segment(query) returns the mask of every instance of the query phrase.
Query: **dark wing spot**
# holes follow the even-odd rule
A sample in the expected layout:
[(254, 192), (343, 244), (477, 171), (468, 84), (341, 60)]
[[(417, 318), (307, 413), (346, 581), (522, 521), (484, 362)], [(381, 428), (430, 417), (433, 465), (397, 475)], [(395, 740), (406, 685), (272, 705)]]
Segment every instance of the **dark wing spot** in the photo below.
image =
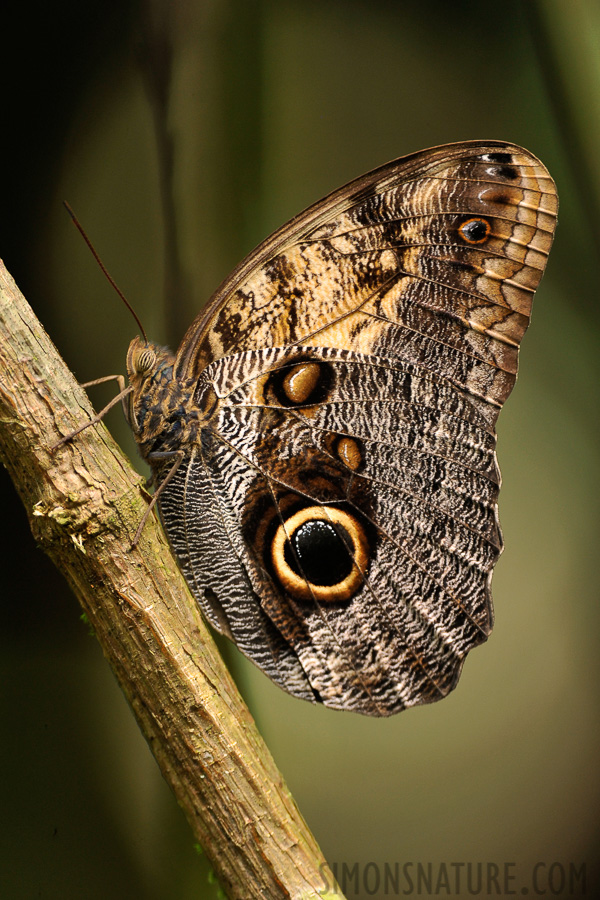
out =
[(302, 523), (291, 536), (285, 547), (285, 561), (295, 574), (305, 578), (311, 584), (321, 586), (331, 586), (340, 583), (351, 574), (353, 566), (353, 558), (348, 548), (352, 546), (351, 539), (346, 530), (338, 523), (336, 528), (329, 522), (322, 519), (314, 519)]
[(469, 263), (460, 260), (452, 259), (445, 259), (445, 265), (457, 272), (462, 272), (468, 274), (472, 274), (478, 272), (475, 266)]
[(459, 230), (459, 234), (468, 244), (481, 244), (487, 239), (490, 233), (491, 229), (489, 222), (485, 219), (481, 218), (469, 218), (460, 225)]
[(511, 196), (511, 193), (505, 188), (489, 188), (479, 193), (479, 199), (484, 202), (489, 203), (494, 203), (506, 206), (517, 206), (520, 198), (518, 194), (515, 196)]
[(301, 508), (281, 521), (271, 541), (270, 556), (267, 566), (286, 593), (297, 600), (321, 603), (347, 603), (364, 585), (364, 575), (369, 565), (374, 545), (367, 533), (367, 529), (355, 513), (336, 506), (311, 506)]
[(509, 180), (516, 180), (519, 176), (517, 169), (512, 166), (506, 165), (501, 165), (497, 166), (488, 167), (487, 172), (489, 175)]
[(491, 162), (504, 164), (508, 164), (512, 163), (512, 157), (510, 153), (506, 152), (491, 152), (493, 153), (486, 154), (482, 156), (482, 160)]

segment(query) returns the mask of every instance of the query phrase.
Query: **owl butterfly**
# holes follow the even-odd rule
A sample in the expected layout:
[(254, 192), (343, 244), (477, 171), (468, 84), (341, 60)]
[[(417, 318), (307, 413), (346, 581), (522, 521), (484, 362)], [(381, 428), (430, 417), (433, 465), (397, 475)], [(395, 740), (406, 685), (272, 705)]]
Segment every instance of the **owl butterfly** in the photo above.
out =
[(515, 381), (519, 344), (528, 324), (533, 295), (543, 273), (554, 232), (557, 207), (555, 186), (545, 167), (526, 150), (511, 144), (468, 142), (439, 147), (401, 158), (357, 179), (306, 210), (265, 241), (239, 265), (192, 324), (176, 354), (136, 337), (130, 345), (127, 363), (130, 386), (127, 414), (142, 454), (154, 471), (162, 520), (187, 581), (208, 620), (281, 687), (296, 697), (376, 717), (442, 698), (455, 686), (467, 651), (486, 640), (492, 628), (491, 572), (503, 546), (496, 508), (500, 479), (495, 453), (495, 420)]

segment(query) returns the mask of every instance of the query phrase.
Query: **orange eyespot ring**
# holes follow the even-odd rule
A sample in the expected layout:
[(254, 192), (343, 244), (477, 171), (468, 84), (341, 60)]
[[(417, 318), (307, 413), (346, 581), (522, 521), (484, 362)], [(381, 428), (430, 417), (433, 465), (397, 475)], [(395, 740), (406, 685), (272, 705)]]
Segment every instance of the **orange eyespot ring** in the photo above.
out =
[(300, 510), (279, 525), (271, 545), (271, 558), (275, 573), (285, 591), (297, 599), (331, 603), (347, 601), (358, 591), (364, 581), (364, 574), (369, 561), (370, 551), (368, 540), (362, 525), (356, 517), (341, 509), (334, 507), (311, 506)]
[(468, 244), (481, 244), (485, 242), (491, 233), (491, 227), (489, 222), (483, 218), (475, 217), (468, 219), (461, 224), (459, 228), (459, 234)]

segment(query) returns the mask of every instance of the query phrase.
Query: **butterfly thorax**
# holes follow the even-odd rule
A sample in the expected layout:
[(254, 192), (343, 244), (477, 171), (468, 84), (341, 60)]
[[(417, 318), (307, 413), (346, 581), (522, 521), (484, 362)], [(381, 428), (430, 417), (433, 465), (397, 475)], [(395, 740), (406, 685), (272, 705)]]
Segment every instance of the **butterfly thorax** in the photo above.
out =
[(180, 381), (173, 377), (175, 356), (169, 349), (136, 337), (130, 344), (127, 359), (128, 377), (132, 390), (128, 398), (126, 414), (143, 457), (151, 463), (151, 454), (175, 452), (183, 446), (192, 446), (199, 430), (201, 415), (199, 409), (193, 404), (195, 381)]

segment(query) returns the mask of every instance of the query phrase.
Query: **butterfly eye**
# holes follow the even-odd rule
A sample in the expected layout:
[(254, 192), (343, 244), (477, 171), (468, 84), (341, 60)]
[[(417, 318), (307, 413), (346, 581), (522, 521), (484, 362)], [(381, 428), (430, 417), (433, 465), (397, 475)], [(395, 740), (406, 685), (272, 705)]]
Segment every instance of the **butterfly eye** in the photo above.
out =
[(145, 374), (150, 371), (151, 371), (155, 364), (156, 360), (156, 353), (150, 348), (144, 348), (135, 361), (135, 369), (138, 374)]
[(364, 529), (356, 517), (339, 508), (315, 506), (302, 509), (291, 516), (278, 528), (272, 543), (271, 554), (275, 573), (286, 591), (297, 599), (330, 602), (342, 602), (350, 599), (362, 585), (370, 554), (369, 545)]
[(481, 244), (487, 239), (491, 232), (491, 227), (488, 221), (482, 218), (469, 218), (459, 226), (459, 234), (468, 244)]

